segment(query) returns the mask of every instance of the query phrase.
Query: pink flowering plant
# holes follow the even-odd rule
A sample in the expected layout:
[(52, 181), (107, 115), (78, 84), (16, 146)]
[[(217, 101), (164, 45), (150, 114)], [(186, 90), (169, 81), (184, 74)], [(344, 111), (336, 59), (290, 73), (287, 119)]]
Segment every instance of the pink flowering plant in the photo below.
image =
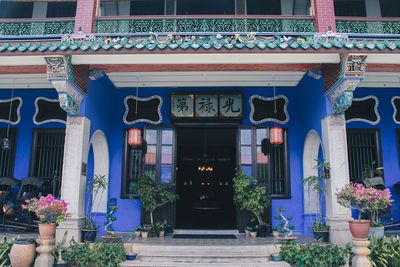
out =
[(70, 217), (70, 213), (67, 213), (67, 208), (68, 204), (63, 200), (58, 200), (54, 198), (50, 193), (46, 197), (42, 195), (39, 199), (33, 198), (29, 200), (26, 200), (26, 205), (22, 205), (22, 208), (26, 209), (31, 212), (34, 212), (40, 221), (40, 223), (44, 224), (59, 223), (66, 220), (66, 218)]
[(359, 220), (361, 220), (362, 213), (370, 212), (371, 224), (374, 225), (379, 225), (379, 211), (389, 207), (393, 201), (389, 198), (391, 198), (391, 194), (389, 189), (380, 190), (375, 188), (365, 188), (362, 184), (356, 183), (348, 183), (343, 189), (336, 193), (338, 203), (343, 206), (346, 207), (359, 210)]

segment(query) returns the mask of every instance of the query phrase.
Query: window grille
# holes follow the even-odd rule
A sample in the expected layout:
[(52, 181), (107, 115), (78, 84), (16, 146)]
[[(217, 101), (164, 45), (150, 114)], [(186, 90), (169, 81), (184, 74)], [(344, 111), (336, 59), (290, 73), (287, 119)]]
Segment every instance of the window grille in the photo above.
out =
[(361, 181), (363, 177), (363, 169), (367, 166), (374, 165), (373, 168), (382, 167), (382, 162), (380, 150), (380, 146), (379, 129), (362, 129), (348, 128), (347, 131), (348, 160), (349, 164), (349, 169), (350, 181), (356, 182), (357, 181)]
[(62, 170), (64, 149), (65, 133), (65, 128), (41, 129), (33, 129), (33, 136), (31, 160), (30, 176), (47, 178), (62, 177)]
[[(4, 176), (13, 177), (14, 172), (15, 156), (16, 148), (17, 132), (17, 128), (9, 128), (8, 140), (9, 138), (11, 148), (8, 150), (4, 150), (0, 149), (0, 176)], [(1, 128), (0, 131), (0, 140), (6, 137), (7, 137), (7, 128)]]

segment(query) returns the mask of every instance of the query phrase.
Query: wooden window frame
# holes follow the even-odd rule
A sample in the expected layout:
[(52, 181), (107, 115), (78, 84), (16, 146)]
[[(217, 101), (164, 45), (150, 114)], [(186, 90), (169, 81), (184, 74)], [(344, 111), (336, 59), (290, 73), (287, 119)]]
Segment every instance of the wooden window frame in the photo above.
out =
[[(284, 174), (284, 188), (282, 194), (272, 194), (272, 169), (270, 163), (268, 166), (268, 175), (266, 183), (259, 183), (267, 186), (267, 194), (269, 194), (271, 198), (278, 199), (286, 199), (291, 198), (290, 171), (289, 141), (289, 131), (286, 127), (283, 130), (283, 161), (284, 161), (282, 171)], [(254, 126), (252, 125), (241, 125), (238, 129), (238, 145), (237, 154), (238, 169), (241, 169), (241, 149), (242, 145), (240, 140), (241, 136), (240, 130), (245, 129), (251, 129), (251, 154), (252, 176), (256, 178), (260, 181), (257, 174), (257, 137), (256, 135), (257, 129), (267, 128), (267, 129), (271, 128), (267, 125)], [(272, 144), (269, 150), (271, 154), (272, 148)]]
[[(161, 163), (162, 138), (162, 131), (165, 129), (171, 129), (172, 133), (172, 144), (170, 145), (172, 148), (171, 173), (171, 179), (169, 184), (175, 183), (176, 177), (176, 168), (175, 170), (176, 162), (176, 134), (175, 127), (168, 125), (151, 126), (145, 126), (141, 129), (143, 133), (143, 136), (145, 136), (147, 130), (156, 130), (157, 134), (156, 141), (156, 161), (155, 165), (156, 167), (155, 171), (156, 175), (154, 176), (158, 179), (155, 180), (156, 185), (161, 183), (161, 166), (164, 165), (170, 165)], [(123, 155), (122, 166), (121, 189), (121, 199), (133, 197), (134, 199), (139, 197), (136, 195), (130, 195), (127, 189), (129, 161), (128, 163), (129, 158), (128, 151), (129, 153), (128, 145), (128, 135), (129, 128), (124, 129)], [(145, 162), (143, 162), (141, 173), (144, 173)], [(145, 155), (143, 155), (143, 161), (144, 159)]]

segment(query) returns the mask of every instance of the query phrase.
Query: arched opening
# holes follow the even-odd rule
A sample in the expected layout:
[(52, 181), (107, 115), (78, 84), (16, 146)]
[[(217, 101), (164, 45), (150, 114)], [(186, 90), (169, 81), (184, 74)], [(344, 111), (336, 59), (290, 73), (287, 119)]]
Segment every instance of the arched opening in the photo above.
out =
[[(303, 154), (303, 178), (305, 178), (318, 175), (318, 169), (314, 167), (317, 165), (316, 159), (322, 160), (324, 159), (324, 155), (321, 144), (321, 139), (318, 133), (314, 130), (310, 130), (307, 135), (304, 145)], [(313, 190), (307, 184), (303, 184), (304, 208), (304, 232), (307, 233), (311, 227), (313, 218), (318, 212), (318, 196), (317, 192)], [(321, 204), (323, 206), (324, 198)], [(323, 207), (321, 209), (323, 215)]]
[[(101, 175), (99, 176), (105, 175), (106, 181), (109, 181), (109, 152), (107, 140), (103, 131), (97, 129), (92, 136), (90, 143), (93, 153), (93, 175)], [(108, 185), (107, 188), (103, 190), (99, 190), (98, 193), (93, 196), (93, 207), (92, 212), (107, 213)]]

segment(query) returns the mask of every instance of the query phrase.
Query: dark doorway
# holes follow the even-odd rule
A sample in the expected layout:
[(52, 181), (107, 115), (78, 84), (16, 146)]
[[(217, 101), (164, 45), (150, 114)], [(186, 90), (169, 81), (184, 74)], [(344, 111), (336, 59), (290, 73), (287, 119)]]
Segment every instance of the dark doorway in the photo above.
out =
[(236, 128), (220, 127), (183, 127), (177, 129), (177, 173), (176, 188), (180, 198), (177, 202), (176, 219), (177, 228), (196, 229), (232, 229), (236, 228), (236, 216), (235, 207), (233, 203), (233, 194), (232, 179), (234, 176), (236, 165)]

